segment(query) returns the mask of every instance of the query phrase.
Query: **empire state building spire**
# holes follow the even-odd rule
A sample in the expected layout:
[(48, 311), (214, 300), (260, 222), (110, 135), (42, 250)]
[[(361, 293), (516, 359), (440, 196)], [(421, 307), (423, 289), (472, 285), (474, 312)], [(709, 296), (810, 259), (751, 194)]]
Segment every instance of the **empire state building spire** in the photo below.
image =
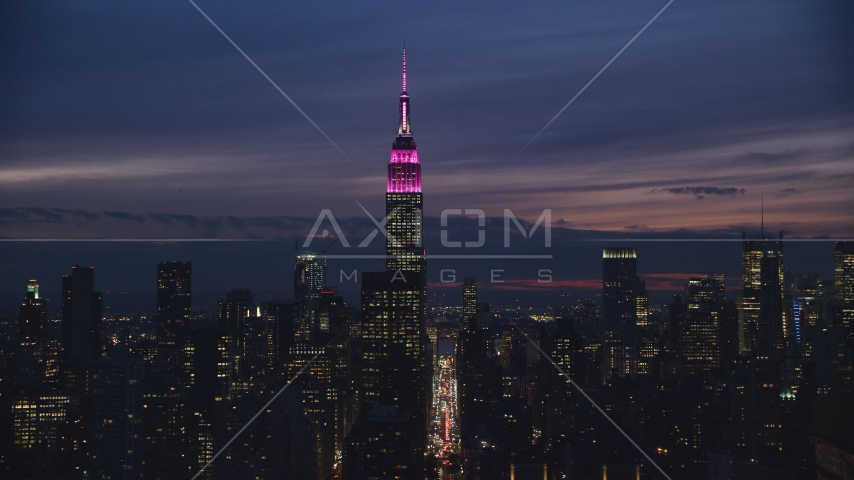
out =
[(409, 102), (409, 96), (407, 92), (406, 58), (406, 50), (404, 45), (403, 53), (402, 72), (402, 91), (399, 102), (399, 113), (400, 117), (398, 133), (397, 137), (411, 137), (411, 128)]
[[(404, 46), (403, 52), (402, 73), (402, 84), (403, 90), (399, 98), (399, 128), (392, 146), (388, 170), (388, 193), (421, 193), (421, 171), (417, 148), (411, 132), (410, 110), (409, 95), (406, 90), (407, 86), (406, 65), (406, 50)], [(417, 241), (411, 242), (420, 246), (421, 241), (420, 234), (420, 222), (419, 220)], [(417, 200), (417, 206), (412, 206), (420, 211), (420, 196)]]

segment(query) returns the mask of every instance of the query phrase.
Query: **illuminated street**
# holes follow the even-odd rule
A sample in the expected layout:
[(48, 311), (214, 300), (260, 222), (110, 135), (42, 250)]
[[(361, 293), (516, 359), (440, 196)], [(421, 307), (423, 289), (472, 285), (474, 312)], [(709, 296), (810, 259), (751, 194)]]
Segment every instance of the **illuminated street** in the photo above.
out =
[(434, 395), (431, 424), (430, 447), (438, 460), (439, 478), (445, 479), (459, 478), (459, 453), (460, 445), (457, 402), (458, 402), (454, 358), (450, 356), (443, 356), (439, 359), (433, 382)]

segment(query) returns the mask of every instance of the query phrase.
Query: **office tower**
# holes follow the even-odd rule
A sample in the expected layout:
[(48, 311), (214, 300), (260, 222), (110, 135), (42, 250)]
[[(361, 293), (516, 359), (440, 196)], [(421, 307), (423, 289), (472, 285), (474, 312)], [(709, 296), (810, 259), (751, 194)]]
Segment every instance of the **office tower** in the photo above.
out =
[(638, 280), (637, 287), (636, 305), (638, 345), (637, 343), (638, 361), (638, 373), (643, 375), (652, 373), (653, 364), (659, 352), (659, 337), (657, 327), (650, 325), (649, 314), (649, 299), (645, 281)]
[[(422, 341), (425, 337), (422, 332), (422, 314), (423, 284), (419, 273), (409, 272), (365, 272), (362, 277), (362, 305), (360, 378), (363, 412), (369, 411), (371, 405), (395, 406), (401, 414), (410, 416), (412, 420), (409, 424), (414, 430), (406, 436), (423, 440), (417, 444), (422, 455), (426, 439), (428, 417), (427, 410), (431, 384), (429, 374), (425, 373), (424, 362), (430, 363), (430, 358), (425, 359)], [(416, 464), (410, 464), (410, 468), (420, 469)]]
[(218, 303), (218, 319), (220, 328), (227, 332), (242, 349), (243, 337), (243, 332), (246, 317), (254, 314), (254, 296), (250, 290), (246, 289), (234, 289), (226, 295), (226, 300)]
[(404, 410), (415, 412), (420, 399), (413, 396), (421, 394), (420, 356), (421, 286), (420, 274), (406, 273), (403, 281), (396, 272), (364, 272), (362, 279), (362, 356), (361, 363), (363, 401), (368, 404), (393, 404)]
[(646, 282), (638, 279), (636, 289), (636, 308), (637, 326), (645, 328), (649, 326), (649, 300), (648, 293), (646, 289)]
[(715, 275), (713, 279), (705, 275), (689, 279), (684, 288), (687, 307), (689, 311), (698, 311), (715, 309), (724, 303), (725, 299), (725, 287), (722, 275)]
[[(475, 314), (462, 319), (456, 343), (455, 362), (457, 380), (459, 425), (463, 449), (472, 448), (475, 442), (471, 442), (478, 424), (487, 422), (494, 413), (485, 407), (503, 397), (505, 391), (515, 391), (518, 387), (518, 382), (514, 382), (520, 372), (513, 367), (512, 359), (506, 377), (502, 374), (502, 367), (496, 360), (486, 312), (488, 308), (484, 303), (475, 309)], [(464, 308), (476, 305), (477, 293), (475, 278), (468, 278), (464, 285)], [(509, 357), (513, 359), (516, 348), (522, 340), (514, 335), (506, 339), (509, 344)]]
[(279, 377), (285, 373), (282, 368), (287, 362), (290, 348), (294, 346), (296, 303), (289, 301), (262, 302), (262, 316), (266, 319), (267, 329), (268, 359), (268, 368)]
[(62, 275), (62, 359), (69, 361), (95, 360), (101, 356), (100, 326), (102, 317), (102, 293), (94, 291), (94, 267), (82, 267), (75, 265), (70, 276)]
[(242, 378), (254, 378), (264, 374), (268, 365), (268, 340), (267, 323), (265, 319), (261, 316), (260, 307), (254, 307), (249, 315), (243, 319), (242, 338), (242, 348), (239, 367), (239, 372)]
[(638, 374), (638, 297), (640, 285), (636, 272), (636, 264), (637, 254), (635, 248), (620, 248), (604, 248), (603, 253), (603, 317), (605, 324), (606, 338), (603, 350), (605, 366), (603, 370), (603, 381), (608, 385), (612, 377), (623, 377)]
[(835, 287), (836, 291), (835, 298), (837, 305), (835, 309), (834, 321), (834, 325), (846, 328), (851, 336), (852, 329), (854, 329), (854, 242), (846, 241), (836, 243), (834, 254), (835, 272)]
[(320, 264), (315, 253), (310, 251), (302, 251), (297, 255), (294, 273), (294, 299), (297, 309), (296, 313), (297, 321), (295, 325), (295, 340), (302, 342), (310, 342), (315, 340), (316, 327), (313, 315), (318, 306), (318, 302), (325, 278), (325, 265)]
[(296, 257), (296, 261), (294, 275), (294, 300), (306, 304), (312, 299), (318, 298), (324, 283), (324, 271), (323, 267), (318, 261), (316, 253), (311, 251), (302, 251)]
[(612, 334), (614, 338), (625, 343), (633, 344), (636, 339), (638, 282), (636, 263), (637, 256), (635, 248), (604, 248), (603, 253), (603, 316), (606, 323), (606, 327)]
[(92, 397), (87, 420), (88, 442), (88, 450), (93, 471), (98, 478), (124, 479), (138, 478), (137, 444), (142, 432), (143, 414), (142, 394), (139, 382), (142, 375), (142, 362), (128, 355), (126, 351), (114, 351), (113, 355), (99, 360), (92, 371)]
[(139, 437), (140, 449), (139, 469), (141, 478), (174, 478), (191, 477), (197, 464), (194, 452), (195, 443), (203, 438), (193, 438), (193, 434), (197, 433), (195, 428), (190, 428), (190, 421), (197, 419), (187, 406), (187, 395), (183, 392), (168, 387), (147, 385), (139, 402), (142, 406), (142, 423), (136, 431)]
[(326, 287), (321, 290), (316, 307), (312, 313), (314, 317), (313, 323), (317, 331), (317, 336), (319, 340), (324, 342), (344, 327), (348, 320), (348, 316), (344, 302), (342, 297), (337, 295), (333, 287)]
[(475, 317), (477, 313), (477, 292), (476, 279), (472, 277), (467, 277), (464, 279), (463, 294), (463, 314), (461, 319), (463, 324), (469, 319)]
[(783, 321), (784, 315), (783, 301), (784, 289), (784, 277), (782, 232), (777, 240), (762, 238), (750, 240), (744, 232), (743, 237), (743, 286), (741, 316), (741, 348), (743, 352), (774, 360), (780, 360), (784, 352), (786, 334)]
[(39, 286), (36, 280), (30, 280), (27, 286), (27, 294), (18, 309), (18, 325), (19, 349), (16, 361), (19, 368), (19, 378), (23, 383), (31, 385), (41, 383), (44, 379), (48, 353), (47, 334), (47, 316), (45, 300), (39, 297)]
[(680, 349), (685, 362), (685, 372), (691, 375), (702, 374), (709, 374), (720, 366), (720, 317), (723, 309), (724, 289), (723, 277), (719, 275), (714, 278), (703, 276), (691, 278), (685, 286), (686, 315), (684, 323), (681, 327)]
[(12, 400), (13, 438), (13, 444), (16, 448), (25, 449), (40, 448), (48, 450), (54, 449), (57, 444), (57, 429), (66, 419), (67, 410), (72, 406), (72, 399), (69, 395), (53, 392), (46, 392), (39, 394), (22, 394), (14, 396)]
[(156, 366), (158, 371), (171, 374), (185, 386), (190, 387), (193, 383), (194, 377), (192, 373), (195, 357), (194, 353), (195, 347), (189, 331), (192, 303), (192, 264), (188, 262), (169, 261), (157, 263), (157, 327)]
[(160, 262), (157, 267), (157, 311), (158, 335), (173, 335), (179, 330), (183, 328), (190, 319), (192, 304), (192, 262)]

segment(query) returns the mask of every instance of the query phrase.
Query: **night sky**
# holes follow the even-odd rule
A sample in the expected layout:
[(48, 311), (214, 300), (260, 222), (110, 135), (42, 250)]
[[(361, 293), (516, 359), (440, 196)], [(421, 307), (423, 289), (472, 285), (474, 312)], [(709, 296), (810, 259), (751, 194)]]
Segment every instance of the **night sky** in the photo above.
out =
[[(29, 277), (39, 278), (49, 295), (58, 296), (60, 275), (76, 263), (96, 265), (96, 287), (113, 292), (141, 292), (126, 302), (108, 294), (107, 305), (139, 311), (153, 311), (155, 262), (170, 259), (193, 260), (199, 307), (233, 287), (250, 287), (266, 299), (288, 293), (295, 235), (301, 243), (321, 209), (330, 209), (356, 244), (373, 228), (356, 201), (380, 219), (383, 215), (386, 166), (397, 123), (401, 47), (406, 42), (413, 128), (422, 161), (427, 252), (438, 251), (438, 217), (444, 208), (480, 208), (491, 217), (486, 253), (500, 252), (503, 209), (533, 223), (544, 209), (551, 209), (555, 226), (554, 261), (502, 265), (430, 263), (430, 272), (450, 267), (487, 282), (490, 268), (505, 268), (512, 284), (492, 288), (535, 289), (537, 268), (553, 268), (556, 290), (596, 285), (600, 278), (602, 245), (638, 245), (640, 273), (660, 290), (677, 289), (687, 274), (725, 272), (736, 286), (740, 275), (739, 244), (722, 242), (599, 242), (603, 239), (701, 238), (732, 239), (759, 227), (763, 196), (766, 228), (796, 238), (854, 238), (854, 5), (849, 1), (676, 1), (523, 153), (521, 148), (665, 5), (667, 1), (500, 2), (309, 2), (197, 0), (198, 4), (347, 154), (342, 156), (188, 1), (106, 2), (3, 2), (0, 11), (0, 238), (183, 238), (276, 240), (220, 243), (3, 243), (0, 258), (0, 313), (12, 313)], [(832, 274), (832, 242), (787, 243), (787, 268)], [(356, 287), (341, 287), (351, 304), (357, 303)], [(474, 227), (461, 220), (454, 226), (462, 237)], [(379, 261), (340, 268), (381, 269)], [(527, 250), (520, 245), (517, 253), (542, 253), (542, 243)]]

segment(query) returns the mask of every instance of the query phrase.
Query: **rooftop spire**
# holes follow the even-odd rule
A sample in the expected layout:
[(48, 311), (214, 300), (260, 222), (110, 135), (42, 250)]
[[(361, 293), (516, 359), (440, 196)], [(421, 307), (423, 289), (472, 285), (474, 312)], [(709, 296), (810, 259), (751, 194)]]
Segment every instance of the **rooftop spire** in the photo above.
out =
[(400, 119), (398, 133), (398, 137), (404, 136), (411, 137), (411, 132), (409, 112), (409, 96), (406, 90), (407, 86), (406, 69), (406, 49), (404, 44), (403, 52), (402, 73), (402, 86), (403, 90), (400, 96), (400, 100), (399, 109)]

